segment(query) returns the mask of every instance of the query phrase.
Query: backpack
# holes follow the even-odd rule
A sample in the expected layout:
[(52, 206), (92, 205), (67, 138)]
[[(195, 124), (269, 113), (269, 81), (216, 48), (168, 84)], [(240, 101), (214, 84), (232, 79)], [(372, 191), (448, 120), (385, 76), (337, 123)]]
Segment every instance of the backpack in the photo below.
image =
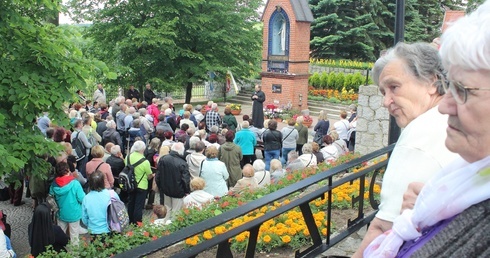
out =
[(125, 205), (122, 201), (115, 197), (115, 193), (113, 190), (109, 190), (110, 194), (110, 200), (107, 209), (107, 221), (109, 228), (112, 232), (123, 232), (129, 224), (129, 217)]
[(135, 168), (146, 160), (146, 158), (145, 157), (141, 158), (138, 162), (133, 165), (130, 164), (129, 156), (128, 154), (127, 160), (127, 164), (119, 174), (118, 183), (120, 187), (121, 191), (132, 193), (137, 187), (145, 175), (144, 175), (136, 182), (135, 174), (134, 172)]
[(86, 150), (85, 146), (81, 140), (79, 138), (80, 130), (72, 141), (72, 143), (71, 141), (72, 147), (75, 151), (76, 160), (77, 162), (85, 158), (86, 156)]

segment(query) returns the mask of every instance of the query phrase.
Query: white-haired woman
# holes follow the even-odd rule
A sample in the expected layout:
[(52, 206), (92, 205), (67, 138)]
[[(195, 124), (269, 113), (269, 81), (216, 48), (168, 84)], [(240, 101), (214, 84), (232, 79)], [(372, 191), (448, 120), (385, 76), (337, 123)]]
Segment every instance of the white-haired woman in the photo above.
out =
[[(447, 122), (445, 145), (450, 151), (459, 154), (458, 158), (431, 177), (421, 190), (413, 208), (404, 210), (402, 214), (395, 219), (391, 232), (382, 235), (373, 241), (364, 253), (364, 257), (445, 257), (489, 257), (490, 229), (490, 204), (490, 131), (486, 129), (490, 123), (488, 112), (490, 105), (490, 0), (486, 2), (470, 15), (458, 20), (447, 29), (442, 36), (442, 44), (439, 52), (448, 74), (448, 81), (442, 81), (446, 92), (438, 108), (441, 113), (449, 115)], [(409, 160), (415, 163), (419, 160)]]
[(128, 212), (129, 218), (131, 223), (136, 223), (142, 221), (143, 210), (149, 186), (149, 179), (153, 178), (151, 167), (149, 161), (145, 159), (144, 152), (146, 147), (143, 141), (138, 140), (134, 143), (128, 156), (126, 160), (126, 164), (135, 164), (143, 160), (139, 165), (134, 168), (134, 173), (136, 180), (137, 184), (137, 188), (133, 192), (129, 194)]
[(116, 122), (112, 120), (110, 121), (108, 121), (106, 125), (108, 127), (107, 128), (102, 134), (102, 144), (104, 147), (107, 143), (111, 142), (115, 144), (116, 145), (123, 146), (121, 137), (119, 133), (116, 129)]
[(448, 150), (445, 145), (447, 116), (442, 114), (438, 110), (439, 102), (443, 99), (445, 94), (442, 82), (445, 77), (445, 71), (438, 51), (428, 43), (418, 43), (408, 44), (400, 42), (393, 48), (388, 50), (386, 54), (377, 60), (373, 68), (373, 80), (379, 86), (380, 92), (384, 95), (383, 104), (395, 119), (398, 126), (404, 128), (391, 155), (387, 168), (383, 176), (383, 187), (381, 191), (379, 209), (366, 234), (360, 248), (354, 257), (362, 257), (362, 251), (375, 237), (384, 233), (391, 228), (393, 222), (400, 213), (404, 193), (411, 182), (425, 182), (444, 167), (452, 162), (458, 156)]
[(259, 187), (263, 187), (271, 184), (271, 177), (270, 172), (265, 169), (266, 165), (265, 164), (261, 159), (258, 159), (253, 162), (253, 167), (255, 172), (254, 175)]
[(317, 165), (317, 161), (316, 157), (313, 153), (313, 149), (311, 143), (308, 143), (303, 145), (302, 150), (303, 154), (299, 156), (299, 158), (298, 159), (302, 161), (305, 167), (316, 167)]

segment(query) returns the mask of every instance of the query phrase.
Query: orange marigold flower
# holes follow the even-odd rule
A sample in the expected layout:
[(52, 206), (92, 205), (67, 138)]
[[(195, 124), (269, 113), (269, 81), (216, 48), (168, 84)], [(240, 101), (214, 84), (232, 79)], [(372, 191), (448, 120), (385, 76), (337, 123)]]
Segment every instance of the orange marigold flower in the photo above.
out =
[(326, 236), (328, 232), (327, 229), (328, 228), (323, 228), (321, 231), (322, 234)]
[(270, 236), (269, 235), (265, 235), (263, 238), (263, 241), (266, 243), (268, 243), (272, 240)]
[(203, 235), (203, 238), (208, 240), (212, 238), (213, 237), (211, 232), (210, 230), (206, 230)]
[(285, 235), (287, 236), (284, 236), (281, 238), (282, 242), (287, 244), (287, 243), (291, 242), (291, 237), (289, 235)]

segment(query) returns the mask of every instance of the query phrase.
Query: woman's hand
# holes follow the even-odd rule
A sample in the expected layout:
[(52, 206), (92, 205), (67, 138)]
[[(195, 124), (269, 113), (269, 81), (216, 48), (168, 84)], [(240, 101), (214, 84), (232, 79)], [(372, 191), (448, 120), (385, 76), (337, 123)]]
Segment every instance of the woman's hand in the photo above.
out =
[(419, 194), (424, 185), (424, 183), (418, 182), (413, 182), (408, 185), (407, 190), (404, 194), (403, 197), (403, 201), (401, 209), (401, 213), (402, 212), (406, 209), (413, 209), (414, 205)]

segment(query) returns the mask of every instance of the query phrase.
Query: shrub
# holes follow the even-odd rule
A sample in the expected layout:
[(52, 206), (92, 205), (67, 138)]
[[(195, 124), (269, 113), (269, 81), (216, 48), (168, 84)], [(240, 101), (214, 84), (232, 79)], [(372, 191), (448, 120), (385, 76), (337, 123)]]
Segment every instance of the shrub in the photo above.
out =
[(308, 81), (309, 79), (309, 85), (314, 87), (315, 88), (319, 88), (321, 84), (320, 74), (318, 73), (314, 73), (309, 77)]
[(329, 74), (326, 72), (322, 72), (321, 76), (320, 77), (320, 87), (323, 89), (327, 89), (329, 85), (328, 78), (329, 78)]

